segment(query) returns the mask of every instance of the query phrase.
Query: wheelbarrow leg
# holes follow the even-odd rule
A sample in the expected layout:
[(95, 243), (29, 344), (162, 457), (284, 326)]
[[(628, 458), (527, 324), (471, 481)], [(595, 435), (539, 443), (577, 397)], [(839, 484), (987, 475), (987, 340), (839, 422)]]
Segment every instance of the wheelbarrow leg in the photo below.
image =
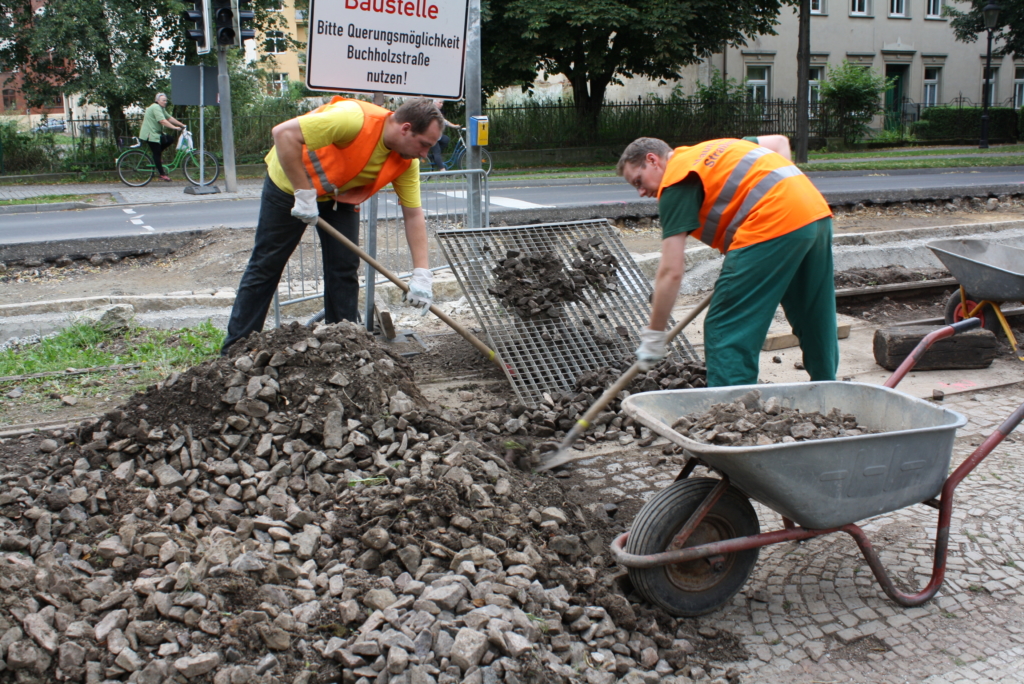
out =
[(681, 470), (675, 479), (675, 481), (683, 480), (689, 477), (700, 463), (699, 459), (690, 456)]
[(1021, 356), (1016, 339), (1004, 315), (998, 306), (992, 302), (988, 302), (990, 305), (1000, 323), (1003, 331), (1006, 335), (1009, 342), (1013, 350), (1014, 355), (1020, 360), (1024, 361), (1024, 356)]

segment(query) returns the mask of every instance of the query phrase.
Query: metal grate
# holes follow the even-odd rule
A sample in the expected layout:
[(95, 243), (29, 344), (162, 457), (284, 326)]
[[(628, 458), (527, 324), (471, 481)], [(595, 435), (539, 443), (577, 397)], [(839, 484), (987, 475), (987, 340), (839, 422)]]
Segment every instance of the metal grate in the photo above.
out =
[[(631, 357), (639, 342), (639, 330), (648, 323), (651, 286), (626, 250), (613, 227), (605, 220), (584, 221), (498, 228), (440, 230), (436, 233), (439, 244), (493, 348), (505, 363), (505, 372), (521, 402), (534, 407), (541, 403), (545, 392), (570, 391), (577, 377), (586, 371), (617, 366), (623, 357)], [(616, 291), (600, 293), (587, 289), (581, 301), (563, 303), (564, 315), (557, 319), (525, 320), (513, 311), (506, 310), (500, 301), (486, 291), (497, 282), (492, 271), (510, 248), (531, 254), (552, 253), (561, 259), (567, 270), (580, 254), (576, 247), (578, 240), (601, 236), (605, 248), (618, 259)], [(684, 335), (679, 335), (671, 345), (671, 353), (680, 361), (701, 361)]]

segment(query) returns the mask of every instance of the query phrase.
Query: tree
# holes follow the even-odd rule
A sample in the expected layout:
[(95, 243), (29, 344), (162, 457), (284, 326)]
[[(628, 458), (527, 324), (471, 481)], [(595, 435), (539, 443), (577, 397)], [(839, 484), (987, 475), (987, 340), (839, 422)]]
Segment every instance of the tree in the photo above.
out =
[(773, 33), (781, 6), (794, 0), (740, 0), (723, 4), (720, 0), (486, 0), (483, 7), (484, 78), (486, 91), (517, 84), (528, 90), (538, 70), (548, 74), (563, 74), (572, 86), (575, 107), (584, 117), (595, 123), (608, 86), (636, 76), (665, 80), (680, 78), (679, 67), (697, 62), (726, 45), (744, 45), (754, 35)]
[[(1000, 47), (993, 49), (993, 55), (1011, 55), (1015, 57), (1024, 56), (1024, 0), (997, 0), (1000, 7), (997, 26), (993, 32), (993, 42)], [(964, 11), (947, 5), (942, 9), (946, 15), (952, 17), (951, 25), (957, 40), (968, 43), (976, 41), (980, 36), (984, 36), (986, 31), (981, 11), (991, 0), (959, 0), (961, 4), (968, 6)]]
[(820, 98), (828, 114), (836, 123), (845, 143), (852, 144), (865, 136), (871, 119), (883, 109), (882, 97), (886, 91), (892, 88), (895, 79), (887, 79), (868, 68), (844, 60), (840, 66), (829, 69), (824, 80), (820, 84)]
[[(135, 0), (50, 0), (33, 13), (30, 0), (0, 0), (0, 54), (0, 67), (5, 71), (17, 71), (23, 74), (23, 88), (30, 105), (38, 105), (50, 100), (59, 93), (77, 94), (87, 101), (103, 106), (113, 120), (124, 119), (126, 108), (132, 105), (148, 105), (159, 86), (165, 84), (168, 67), (173, 64), (198, 64), (200, 60), (192, 44), (185, 39), (185, 26), (180, 14), (187, 5), (181, 0), (156, 0), (142, 4)], [(280, 13), (267, 11), (276, 0), (257, 0), (253, 3), (258, 31), (272, 28), (284, 20)], [(207, 63), (216, 64), (216, 55), (207, 55)]]

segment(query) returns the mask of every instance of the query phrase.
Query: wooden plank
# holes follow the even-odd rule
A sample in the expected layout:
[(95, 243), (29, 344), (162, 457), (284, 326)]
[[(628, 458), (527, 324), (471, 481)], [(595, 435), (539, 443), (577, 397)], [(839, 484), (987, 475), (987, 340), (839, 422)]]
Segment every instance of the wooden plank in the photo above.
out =
[[(767, 336), (762, 347), (762, 351), (771, 351), (795, 347), (799, 346), (799, 340), (797, 336), (791, 332), (786, 333), (772, 333)], [(840, 323), (837, 327), (837, 339), (845, 339), (849, 337), (851, 328), (851, 323)]]
[[(977, 329), (937, 341), (915, 365), (914, 370), (937, 370), (987, 368), (999, 352), (999, 344), (993, 331)], [(877, 329), (873, 341), (873, 350), (876, 363), (888, 370), (895, 370), (926, 335), (945, 326), (904, 326)]]
[(387, 340), (393, 340), (396, 336), (396, 332), (392, 315), (386, 303), (379, 293), (375, 293), (374, 300), (374, 310), (377, 321), (384, 335)]

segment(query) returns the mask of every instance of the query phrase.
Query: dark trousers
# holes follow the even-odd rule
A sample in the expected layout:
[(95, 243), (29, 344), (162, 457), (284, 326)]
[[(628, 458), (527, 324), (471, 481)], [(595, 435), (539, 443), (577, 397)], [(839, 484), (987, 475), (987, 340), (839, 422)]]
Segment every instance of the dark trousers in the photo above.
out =
[[(306, 229), (306, 224), (290, 214), (295, 197), (281, 190), (267, 177), (264, 183), (253, 251), (237, 291), (229, 322), (223, 350), (253, 332), (262, 331), (268, 310), (287, 262)], [(324, 270), (324, 302), (327, 324), (343, 320), (357, 321), (359, 285), (358, 281), (359, 257), (318, 227)], [(318, 203), (319, 215), (356, 245), (359, 239), (359, 215), (357, 206), (329, 201)]]
[(438, 141), (430, 150), (428, 154), (429, 158), (436, 170), (442, 171), (445, 170), (443, 156), (443, 152), (447, 147), (450, 141), (449, 136), (442, 134)]
[(165, 144), (159, 142), (147, 141), (159, 176), (162, 176), (166, 175), (162, 164), (162, 151), (172, 143)]

